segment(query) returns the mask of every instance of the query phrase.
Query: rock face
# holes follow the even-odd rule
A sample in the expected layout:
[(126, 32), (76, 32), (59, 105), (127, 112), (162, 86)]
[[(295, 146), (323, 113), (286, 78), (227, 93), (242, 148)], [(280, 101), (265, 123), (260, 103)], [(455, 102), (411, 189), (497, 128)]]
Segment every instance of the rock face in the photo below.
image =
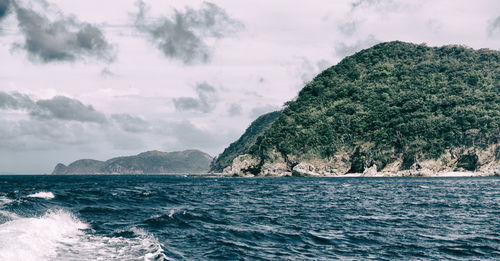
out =
[(66, 166), (62, 163), (57, 164), (52, 174), (158, 174), (173, 173), (177, 174), (188, 173), (204, 173), (208, 172), (210, 163), (213, 158), (207, 154), (197, 150), (187, 150), (179, 152), (171, 152), (149, 151), (133, 156), (115, 158), (105, 161), (101, 161), (88, 159), (78, 160)]
[(254, 144), (238, 151), (238, 156), (226, 158), (222, 174), (230, 176), (401, 176), (500, 175), (500, 52), (486, 49), (475, 50), (461, 46), (431, 47), (395, 41), (380, 44), (345, 58), (338, 64), (322, 72), (303, 88), (296, 99), (286, 103), (278, 118), (256, 139)]
[(381, 169), (375, 164), (369, 166), (365, 168), (360, 172), (350, 172), (352, 165), (357, 159), (354, 160), (355, 152), (345, 153), (336, 156), (339, 160), (325, 159), (299, 160), (299, 157), (291, 157), (292, 160), (278, 157), (274, 158), (272, 162), (268, 161), (263, 162), (258, 158), (249, 154), (240, 155), (233, 162), (233, 164), (225, 169), (222, 174), (226, 176), (239, 176), (243, 177), (266, 176), (280, 177), (285, 176), (308, 177), (392, 177), (405, 176), (409, 177), (458, 176), (500, 176), (500, 145), (496, 144), (484, 149), (456, 149), (445, 153), (437, 159), (427, 159), (417, 160), (409, 169), (401, 169), (401, 165), (402, 161), (395, 161)]

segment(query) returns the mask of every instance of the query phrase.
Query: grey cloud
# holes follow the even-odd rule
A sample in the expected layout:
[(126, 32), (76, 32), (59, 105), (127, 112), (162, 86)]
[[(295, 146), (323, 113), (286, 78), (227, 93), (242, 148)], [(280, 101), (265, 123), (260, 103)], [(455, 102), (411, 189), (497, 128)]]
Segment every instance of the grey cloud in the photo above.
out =
[(316, 65), (317, 67), (320, 72), (323, 71), (331, 66), (331, 63), (329, 61), (322, 59), (320, 60), (316, 63)]
[(186, 97), (174, 98), (173, 100), (176, 110), (183, 111), (189, 111), (187, 110), (197, 111), (205, 113), (211, 112), (215, 107), (218, 100), (217, 93), (216, 89), (207, 83), (203, 82), (196, 85), (195, 91), (196, 91), (198, 98)]
[(229, 115), (232, 117), (236, 116), (241, 115), (243, 110), (241, 105), (234, 103), (232, 104), (231, 104), (228, 110)]
[(10, 0), (0, 0), (0, 21), (7, 16), (10, 11), (10, 9), (11, 3), (10, 5)]
[(357, 0), (353, 2), (352, 1), (351, 6), (353, 9), (364, 6), (365, 5), (371, 5), (380, 3), (383, 0)]
[(396, 2), (393, 0), (356, 0), (351, 3), (352, 10), (358, 9), (361, 8), (375, 6), (381, 10), (381, 11), (385, 11), (394, 10), (400, 7), (400, 4)]
[(101, 76), (104, 77), (112, 77), (116, 75), (107, 67), (106, 67), (102, 69), (100, 73)]
[(74, 17), (63, 17), (58, 20), (52, 22), (45, 16), (32, 10), (18, 6), (14, 6), (19, 25), (19, 27), (25, 38), (24, 43), (17, 43), (14, 47), (25, 50), (33, 61), (41, 62), (43, 63), (80, 60), (89, 57), (110, 62), (114, 59), (113, 48), (106, 40), (102, 31), (97, 27), (91, 24), (78, 22)]
[(55, 96), (54, 98), (46, 100), (40, 100), (36, 102), (37, 108), (29, 113), (34, 117), (45, 118), (53, 118), (63, 120), (71, 120), (83, 122), (88, 122), (105, 123), (107, 120), (104, 114), (95, 110), (91, 105), (85, 105), (80, 101), (63, 96)]
[(88, 128), (80, 123), (54, 120), (43, 120), (32, 118), (27, 120), (13, 121), (0, 120), (1, 129), (0, 130), (0, 150), (18, 151), (35, 150), (57, 150), (62, 144), (67, 145), (84, 145), (92, 141), (97, 134), (94, 128)]
[(104, 114), (96, 110), (90, 105), (85, 105), (80, 101), (63, 96), (56, 96), (51, 99), (33, 101), (29, 96), (18, 93), (14, 93), (10, 94), (0, 91), (0, 109), (27, 110), (31, 116), (35, 118), (48, 120), (53, 119), (72, 121), (86, 122), (105, 123), (107, 120)]
[(358, 24), (354, 21), (351, 22), (349, 22), (343, 23), (339, 25), (338, 26), (339, 31), (345, 35), (350, 36), (354, 34), (356, 32)]
[(351, 55), (363, 49), (365, 49), (371, 47), (376, 44), (380, 42), (380, 41), (376, 39), (373, 35), (370, 34), (366, 39), (360, 40), (359, 40), (355, 43), (351, 45), (346, 44), (342, 42), (341, 43), (337, 43), (334, 48), (335, 49), (335, 53), (338, 57), (343, 58), (343, 57)]
[(488, 35), (489, 36), (500, 35), (500, 16), (497, 17), (497, 18), (490, 22), (488, 28), (487, 27)]
[(414, 9), (416, 6), (420, 6), (422, 3), (422, 1), (408, 1), (386, 0), (356, 0), (351, 3), (351, 11), (354, 11), (367, 8), (374, 8), (378, 12), (383, 13), (390, 12), (394, 12)]
[[(184, 64), (207, 63), (210, 61), (212, 54), (211, 48), (207, 43), (207, 38), (221, 38), (229, 36), (244, 28), (242, 23), (230, 17), (225, 10), (212, 3), (204, 2), (198, 11), (188, 7), (184, 12), (178, 10), (174, 10), (174, 16), (170, 18), (164, 17), (152, 19), (148, 17), (148, 8), (142, 0), (137, 2), (139, 11), (136, 17), (135, 25), (138, 30), (146, 34), (151, 42), (157, 46), (163, 53), (166, 57), (181, 60)], [(152, 20), (156, 22), (149, 22)]]
[(315, 74), (316, 69), (315, 71), (314, 65), (307, 59), (308, 58), (302, 57), (302, 61), (300, 69), (301, 73), (300, 77), (302, 82), (301, 81), (301, 85), (306, 83), (312, 80)]
[(308, 83), (309, 82), (319, 73), (327, 68), (332, 64), (326, 60), (322, 59), (318, 61), (315, 63), (312, 62), (308, 59), (304, 57), (300, 57), (300, 63), (298, 68), (298, 72), (300, 76), (301, 83), (299, 84), (299, 88), (302, 88), (304, 84)]
[(128, 132), (136, 133), (147, 132), (150, 128), (150, 126), (148, 122), (141, 118), (136, 116), (133, 116), (129, 114), (114, 114), (110, 116), (120, 127), (122, 129)]
[(29, 96), (16, 92), (10, 94), (0, 91), (0, 108), (3, 109), (31, 109), (35, 107), (35, 104)]

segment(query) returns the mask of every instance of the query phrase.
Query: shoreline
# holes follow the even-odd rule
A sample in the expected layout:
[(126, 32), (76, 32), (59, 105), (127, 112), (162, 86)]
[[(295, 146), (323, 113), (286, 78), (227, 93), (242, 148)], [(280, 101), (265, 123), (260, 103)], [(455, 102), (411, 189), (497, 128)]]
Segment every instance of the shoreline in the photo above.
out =
[(349, 173), (342, 175), (326, 175), (322, 174), (308, 175), (292, 175), (291, 173), (282, 175), (238, 175), (226, 175), (222, 173), (211, 173), (217, 177), (240, 178), (260, 178), (258, 177), (267, 178), (283, 178), (292, 177), (315, 178), (354, 178), (352, 177), (361, 178), (371, 178), (375, 177), (386, 178), (397, 177), (420, 178), (441, 178), (474, 177), (500, 177), (500, 173), (473, 172), (469, 171), (464, 172), (458, 171), (441, 172), (433, 173), (424, 173), (417, 171), (413, 172), (407, 171), (395, 172), (397, 173), (391, 172), (363, 173)]

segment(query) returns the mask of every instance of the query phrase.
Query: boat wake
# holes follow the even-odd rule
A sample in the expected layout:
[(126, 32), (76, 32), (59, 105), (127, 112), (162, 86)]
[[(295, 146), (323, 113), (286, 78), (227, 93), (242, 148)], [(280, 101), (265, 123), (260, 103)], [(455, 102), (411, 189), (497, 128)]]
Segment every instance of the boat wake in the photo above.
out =
[[(48, 211), (40, 217), (22, 217), (8, 211), (2, 210), (0, 214), (11, 219), (0, 225), (0, 260), (75, 260), (79, 259), (94, 260), (170, 260), (163, 253), (161, 245), (154, 236), (142, 230), (133, 228), (133, 235), (129, 237), (110, 237), (91, 234), (92, 230), (89, 225), (81, 221), (71, 213), (62, 209)], [(1, 200), (4, 204), (11, 201)]]

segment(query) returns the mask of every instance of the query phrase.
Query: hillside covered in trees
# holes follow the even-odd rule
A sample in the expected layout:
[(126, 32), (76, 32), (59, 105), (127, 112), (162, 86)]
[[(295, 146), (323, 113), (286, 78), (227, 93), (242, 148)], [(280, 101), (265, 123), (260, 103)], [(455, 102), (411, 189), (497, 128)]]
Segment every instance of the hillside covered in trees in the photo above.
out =
[(206, 173), (209, 169), (209, 165), (212, 160), (211, 156), (203, 152), (196, 150), (186, 150), (184, 151), (172, 152), (150, 151), (144, 152), (137, 155), (112, 158), (106, 161), (101, 161), (89, 159), (83, 159), (75, 161), (67, 166), (61, 163), (57, 164), (52, 174), (165, 174), (170, 173), (174, 174), (191, 173)]
[[(236, 174), (271, 174), (277, 171), (294, 173), (294, 167), (300, 165), (312, 172), (323, 172), (333, 174), (352, 172), (360, 173), (373, 166), (380, 170), (393, 170), (421, 169), (424, 162), (433, 161), (432, 171), (445, 170), (478, 170), (485, 161), (496, 165), (500, 156), (499, 140), (500, 136), (500, 52), (487, 49), (475, 50), (461, 46), (432, 47), (396, 41), (379, 44), (344, 59), (338, 64), (322, 72), (302, 89), (296, 100), (287, 102), (280, 116), (246, 153), (245, 158), (238, 159), (226, 172)], [(487, 151), (488, 156), (483, 155)]]
[(259, 117), (248, 127), (243, 135), (236, 141), (230, 144), (231, 145), (222, 152), (219, 156), (215, 158), (211, 165), (211, 172), (222, 172), (224, 168), (228, 167), (237, 156), (248, 151), (250, 147), (254, 145), (257, 140), (272, 124), (279, 116), (281, 111), (275, 111), (263, 115)]

